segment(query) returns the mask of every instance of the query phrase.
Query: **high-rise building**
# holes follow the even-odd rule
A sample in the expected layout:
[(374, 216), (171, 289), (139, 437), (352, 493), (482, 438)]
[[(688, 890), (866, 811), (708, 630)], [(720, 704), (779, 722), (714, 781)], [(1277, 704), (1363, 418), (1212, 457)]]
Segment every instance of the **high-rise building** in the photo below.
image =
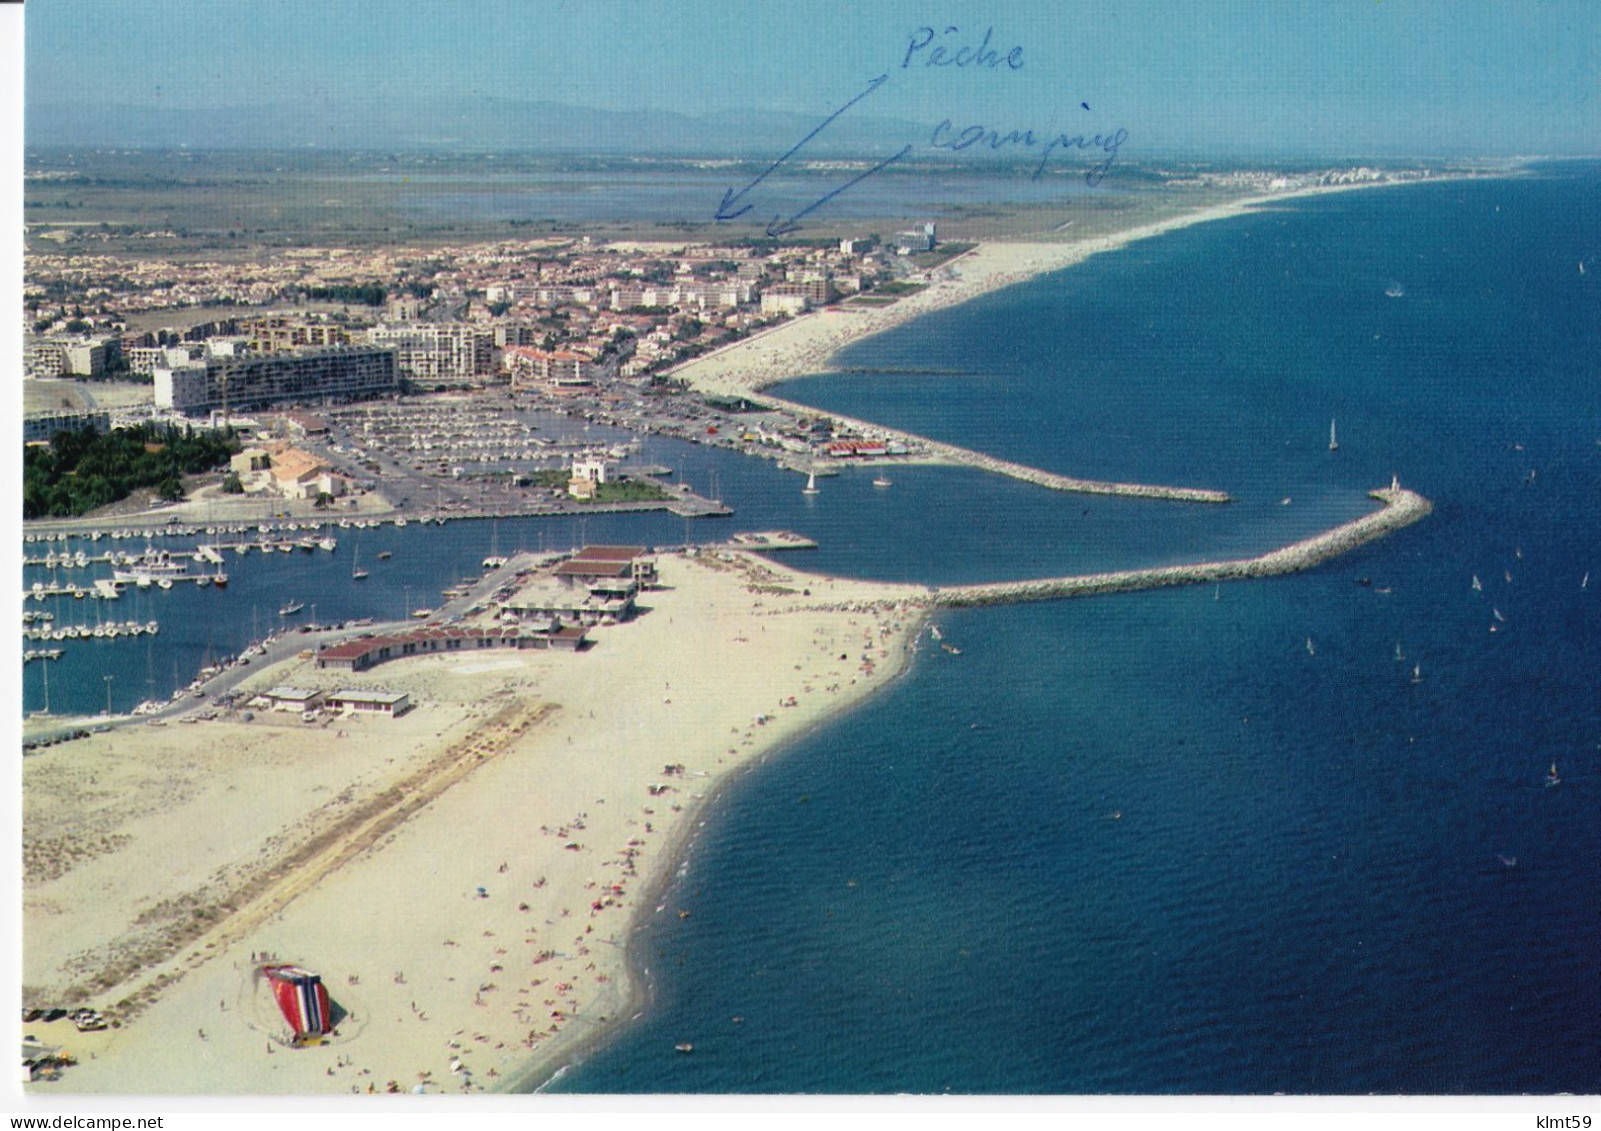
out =
[(209, 351), (203, 359), (184, 361), (177, 358), (154, 369), (156, 407), (196, 415), (227, 406), (231, 411), (292, 402), (339, 402), (388, 395), (399, 391), (395, 350), (380, 347), (340, 346), (264, 354), (239, 352), (231, 356)]
[(397, 325), (378, 325), (366, 333), (369, 344), (394, 348), (397, 353), (398, 372), (403, 377), (419, 382), (466, 381), (488, 378), (494, 375), (494, 333), (489, 327), (459, 322), (434, 323), (411, 322)]

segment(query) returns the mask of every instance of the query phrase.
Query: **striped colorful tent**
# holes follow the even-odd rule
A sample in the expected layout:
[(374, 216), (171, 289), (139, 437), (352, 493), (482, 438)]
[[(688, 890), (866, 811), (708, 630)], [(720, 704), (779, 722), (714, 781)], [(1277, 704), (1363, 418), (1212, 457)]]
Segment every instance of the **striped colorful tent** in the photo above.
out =
[(332, 1029), (330, 999), (319, 975), (296, 966), (275, 965), (262, 968), (269, 980), (276, 1000), (296, 1039), (324, 1036)]

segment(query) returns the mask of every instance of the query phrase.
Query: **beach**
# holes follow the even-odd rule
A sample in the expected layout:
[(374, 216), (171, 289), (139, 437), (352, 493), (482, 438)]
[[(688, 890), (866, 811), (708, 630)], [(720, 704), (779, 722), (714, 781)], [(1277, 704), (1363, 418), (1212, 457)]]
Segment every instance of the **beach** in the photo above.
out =
[(1300, 198), (1411, 182), (1395, 181), (1307, 187), (1225, 201), (1104, 236), (1048, 242), (985, 242), (934, 270), (935, 283), (884, 308), (833, 306), (784, 323), (673, 368), (671, 375), (706, 393), (723, 396), (744, 396), (788, 379), (828, 370), (831, 357), (847, 346), (930, 313), (1041, 275), (1070, 267), (1093, 256), (1194, 225), (1242, 215), (1258, 207)]
[[(119, 1025), (102, 1033), (60, 1033), (66, 1022), (24, 1029), (68, 1048), (80, 1061), (53, 1090), (102, 1093), (484, 1092), (544, 1078), (634, 1013), (640, 988), (628, 978), (624, 947), (639, 915), (693, 913), (694, 907), (650, 903), (691, 847), (701, 805), (729, 779), (888, 683), (904, 666), (918, 621), (914, 587), (825, 580), (737, 554), (662, 558), (662, 588), (645, 594), (638, 620), (597, 630), (586, 653), (521, 652), (405, 658), (357, 675), (317, 670), (302, 659), (259, 673), (251, 683), (404, 689), (418, 706), (398, 719), (356, 718), (309, 726), (290, 714), (121, 730), (64, 745), (24, 761), (25, 983), (29, 1003), (95, 1006)], [(292, 1048), (256, 970), (269, 957), (319, 972), (336, 1007), (337, 1034), (317, 1048)]]
[[(258, 672), (247, 685), (403, 690), (417, 706), (397, 719), (353, 718), (306, 725), (290, 714), (118, 729), (24, 759), (24, 991), (27, 1004), (95, 1006), (119, 1024), (102, 1034), (36, 1030), (80, 1059), (56, 1089), (76, 1092), (257, 1094), (496, 1091), (534, 1087), (631, 1019), (643, 1001), (625, 954), (629, 937), (649, 916), (695, 914), (660, 894), (691, 851), (702, 808), (730, 779), (889, 683), (907, 664), (928, 589), (821, 578), (740, 553), (661, 558), (662, 588), (641, 596), (647, 611), (634, 622), (596, 629), (588, 652), (412, 656), (357, 675), (318, 670), (304, 658)], [(926, 313), (1168, 230), (1233, 215), (1289, 193), (1234, 202), (1080, 244), (986, 244), (951, 262), (957, 275), (884, 309), (819, 312), (681, 367), (676, 373), (702, 391), (745, 392), (822, 367), (841, 346)], [(321, 973), (336, 1007), (337, 1033), (318, 1048), (291, 1048), (258, 970), (267, 960), (293, 963)]]

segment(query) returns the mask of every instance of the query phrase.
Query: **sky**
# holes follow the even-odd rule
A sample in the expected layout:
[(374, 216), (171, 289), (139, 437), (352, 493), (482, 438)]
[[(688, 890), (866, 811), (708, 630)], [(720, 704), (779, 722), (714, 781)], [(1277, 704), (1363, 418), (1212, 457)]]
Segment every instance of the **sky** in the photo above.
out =
[[(882, 74), (890, 78), (852, 113), (1012, 130), (1128, 129), (1131, 149), (1159, 152), (1504, 155), (1595, 152), (1601, 145), (1601, 19), (1593, 0), (1322, 0), (1276, 4), (1227, 0), (1030, 0), (991, 4), (920, 2), (661, 3), (489, 0), (31, 0), (26, 6), (26, 95), (39, 104), (115, 103), (182, 110), (292, 102), (359, 119), (382, 103), (426, 111), (431, 101), (460, 97), (548, 100), (610, 110), (669, 110), (698, 116), (728, 109), (830, 114)], [(928, 66), (934, 47), (981, 44), (986, 28), (1003, 61), (998, 68)], [(924, 26), (933, 42), (906, 56)], [(1003, 62), (1015, 46), (1020, 68)]]

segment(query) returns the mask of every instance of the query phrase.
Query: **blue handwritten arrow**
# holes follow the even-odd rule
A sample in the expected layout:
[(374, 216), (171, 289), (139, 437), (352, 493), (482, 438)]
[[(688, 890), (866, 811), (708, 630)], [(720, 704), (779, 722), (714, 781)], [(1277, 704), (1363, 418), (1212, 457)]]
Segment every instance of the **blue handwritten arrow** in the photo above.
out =
[(725, 189), (724, 197), (715, 214), (715, 220), (722, 221), (734, 219), (750, 210), (752, 206), (747, 204), (731, 212), (730, 207), (736, 203), (838, 117), (852, 106), (882, 85), (889, 77), (887, 73), (872, 79), (865, 89), (831, 114), (764, 171), (736, 193), (731, 189)]
[(900, 151), (823, 196), (787, 219), (775, 216), (766, 229), (767, 235), (773, 239), (799, 228), (798, 220), (840, 194), (909, 153), (913, 149), (913, 145), (908, 145)]

